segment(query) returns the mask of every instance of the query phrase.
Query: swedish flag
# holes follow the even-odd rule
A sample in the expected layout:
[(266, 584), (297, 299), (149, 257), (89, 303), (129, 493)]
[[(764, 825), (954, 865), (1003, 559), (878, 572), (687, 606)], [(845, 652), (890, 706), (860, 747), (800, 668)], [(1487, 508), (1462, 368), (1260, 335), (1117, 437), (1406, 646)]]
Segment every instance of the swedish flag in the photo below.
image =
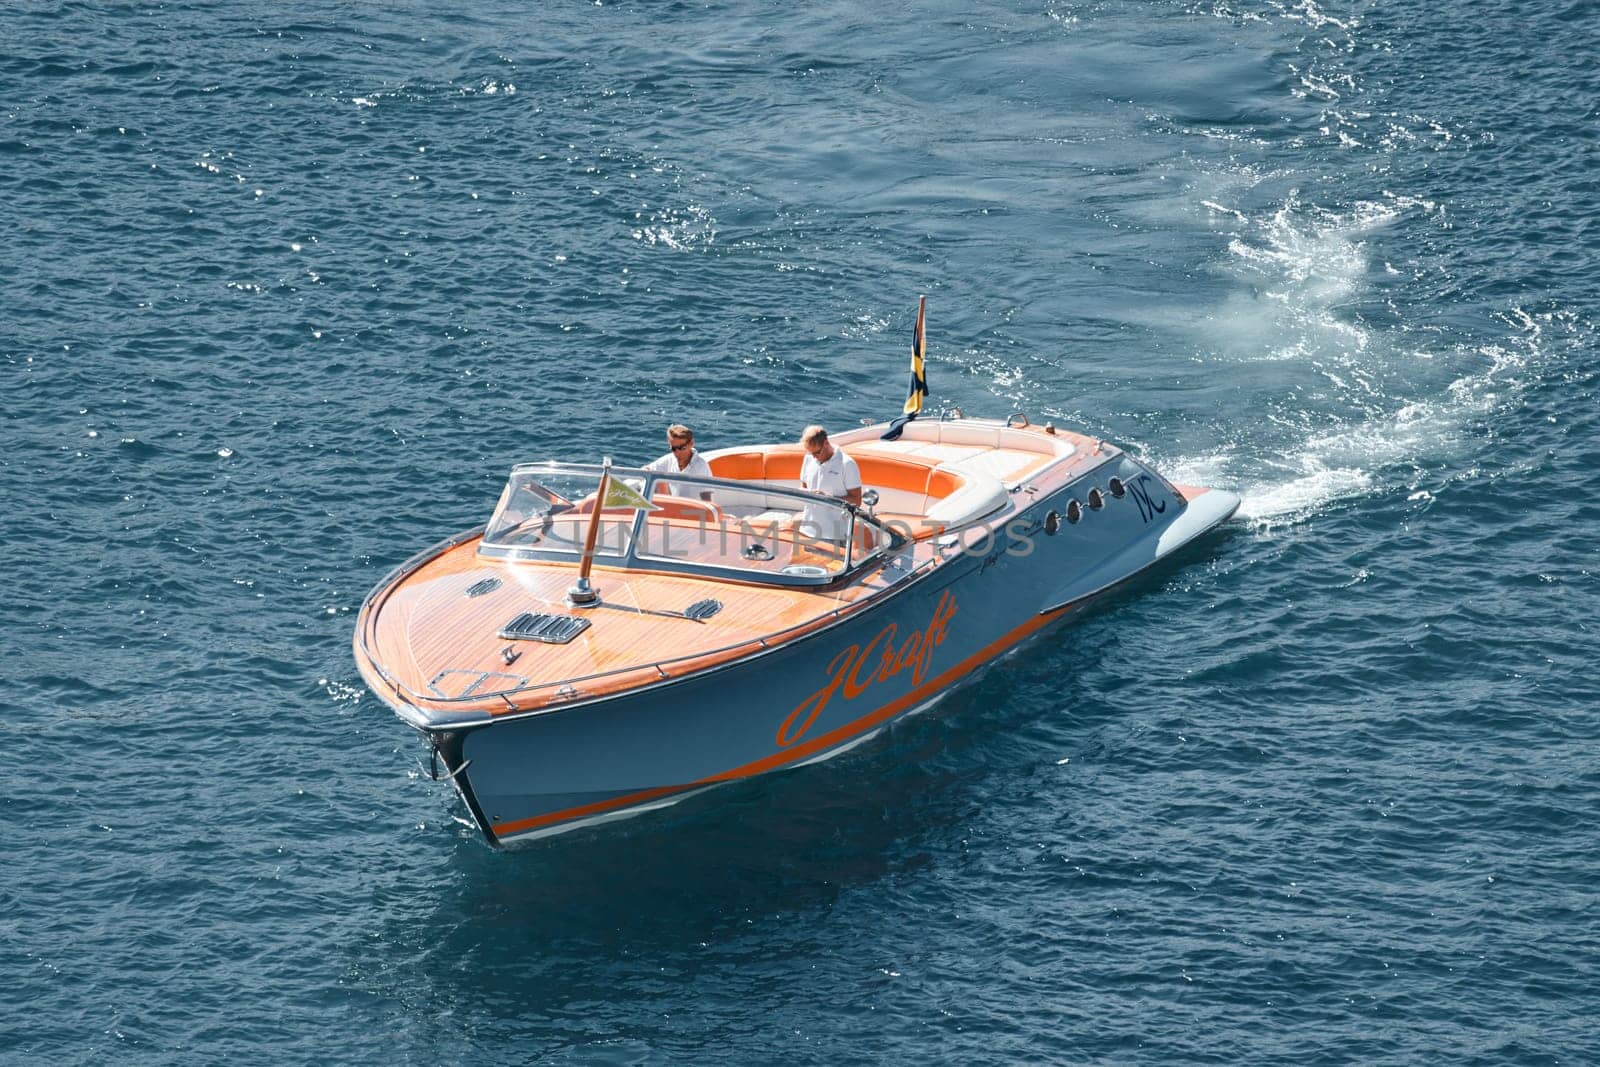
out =
[(928, 392), (925, 369), (925, 296), (919, 298), (919, 307), (914, 328), (911, 367), (908, 395), (903, 407), (902, 416), (894, 420), (887, 431), (880, 439), (895, 440), (899, 438), (906, 424), (915, 419), (921, 411)]
[(914, 417), (921, 412), (928, 390), (925, 373), (925, 297), (919, 297), (919, 309), (914, 329), (910, 381), (908, 395), (902, 414)]

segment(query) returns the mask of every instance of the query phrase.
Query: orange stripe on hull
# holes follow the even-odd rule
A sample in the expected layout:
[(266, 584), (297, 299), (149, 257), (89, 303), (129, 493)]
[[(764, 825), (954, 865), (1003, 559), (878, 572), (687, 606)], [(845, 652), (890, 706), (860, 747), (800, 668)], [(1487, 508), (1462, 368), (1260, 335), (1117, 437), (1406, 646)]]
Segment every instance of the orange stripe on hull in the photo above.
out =
[(539, 816), (493, 825), (493, 832), (497, 838), (641, 804), (673, 794), (771, 771), (834, 747), (873, 728), (945, 688), (977, 666), (993, 658), (1056, 619), (1068, 609), (1068, 604), (1047, 615), (1036, 616), (909, 693), (855, 720), (785, 751), (687, 784), (658, 787)]

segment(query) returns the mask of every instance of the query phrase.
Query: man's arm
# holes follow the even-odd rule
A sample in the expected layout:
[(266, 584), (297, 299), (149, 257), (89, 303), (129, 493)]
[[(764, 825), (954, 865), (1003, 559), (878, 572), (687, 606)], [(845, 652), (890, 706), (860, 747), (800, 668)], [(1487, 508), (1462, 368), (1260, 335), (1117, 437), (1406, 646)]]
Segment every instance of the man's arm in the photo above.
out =
[[(686, 473), (708, 478), (715, 477), (708, 463), (697, 449)], [(698, 495), (701, 500), (707, 502), (712, 501), (712, 491), (702, 488)]]
[(847, 456), (844, 471), (846, 490), (843, 498), (847, 503), (857, 507), (861, 506), (863, 493), (862, 482), (859, 471), (859, 467), (853, 459)]

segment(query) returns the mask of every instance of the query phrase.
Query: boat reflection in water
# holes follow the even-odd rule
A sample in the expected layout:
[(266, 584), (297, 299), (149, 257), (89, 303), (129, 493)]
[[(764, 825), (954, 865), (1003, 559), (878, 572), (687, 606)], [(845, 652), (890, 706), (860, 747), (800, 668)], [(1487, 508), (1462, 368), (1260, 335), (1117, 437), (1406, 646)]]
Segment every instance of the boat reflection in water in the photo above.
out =
[(894, 442), (877, 425), (832, 437), (858, 464), (869, 503), (863, 510), (798, 490), (802, 447), (771, 444), (706, 453), (714, 478), (552, 462), (515, 467), (489, 524), (424, 551), (388, 575), (362, 606), (354, 637), (355, 659), (368, 686), (429, 740), (437, 775), (450, 779), (491, 844), (512, 844), (668, 804), (720, 783), (828, 758), (934, 700), (1008, 649), (1231, 517), (1240, 499), (1223, 490), (1175, 486), (1117, 446), (1013, 416), (1005, 422), (963, 418), (911, 422)]

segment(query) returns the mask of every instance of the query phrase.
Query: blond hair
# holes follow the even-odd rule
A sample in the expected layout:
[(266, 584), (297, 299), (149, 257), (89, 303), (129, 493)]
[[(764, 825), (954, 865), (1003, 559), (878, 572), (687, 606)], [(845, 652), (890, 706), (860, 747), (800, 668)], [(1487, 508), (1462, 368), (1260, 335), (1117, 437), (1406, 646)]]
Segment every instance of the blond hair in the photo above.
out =
[(804, 446), (820, 445), (828, 440), (828, 434), (824, 427), (814, 424), (805, 428), (800, 438), (800, 443)]
[(692, 429), (685, 425), (681, 424), (672, 424), (667, 427), (667, 434), (670, 439), (681, 439), (693, 442), (694, 436)]

